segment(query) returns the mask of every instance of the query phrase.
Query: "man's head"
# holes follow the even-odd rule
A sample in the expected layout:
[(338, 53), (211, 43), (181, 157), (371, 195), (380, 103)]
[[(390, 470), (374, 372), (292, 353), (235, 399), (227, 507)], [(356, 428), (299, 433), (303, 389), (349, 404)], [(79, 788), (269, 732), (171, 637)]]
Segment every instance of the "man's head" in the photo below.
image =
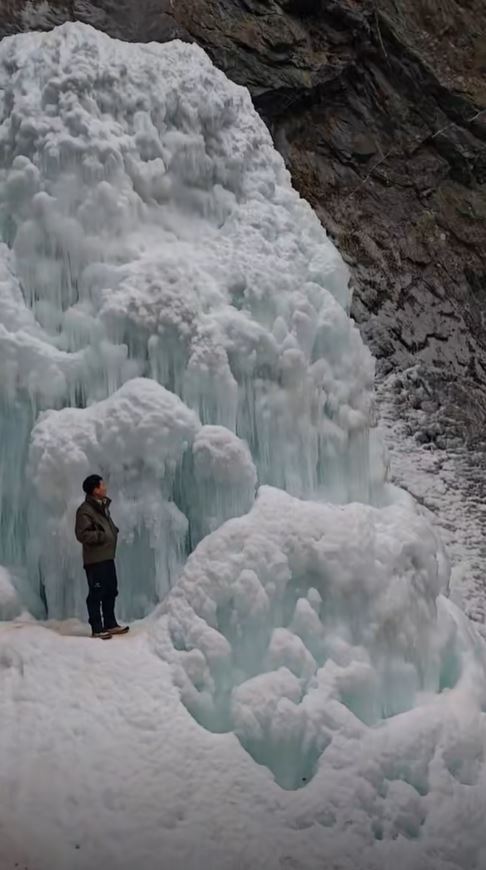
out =
[(82, 487), (84, 492), (88, 495), (101, 500), (105, 498), (107, 494), (106, 484), (101, 476), (94, 474), (87, 477), (84, 481)]

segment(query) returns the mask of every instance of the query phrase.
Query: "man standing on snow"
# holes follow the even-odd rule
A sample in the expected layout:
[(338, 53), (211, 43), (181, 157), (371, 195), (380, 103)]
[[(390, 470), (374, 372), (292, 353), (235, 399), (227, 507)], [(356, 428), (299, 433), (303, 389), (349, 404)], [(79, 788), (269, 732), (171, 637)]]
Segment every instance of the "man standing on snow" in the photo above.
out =
[(118, 590), (116, 570), (114, 562), (118, 535), (118, 530), (111, 518), (109, 508), (111, 502), (107, 495), (106, 485), (100, 475), (91, 475), (83, 481), (83, 487), (86, 497), (76, 514), (75, 534), (83, 549), (83, 562), (87, 577), (89, 590), (86, 602), (93, 638), (110, 639), (113, 635), (126, 633), (130, 628), (117, 625), (114, 609)]

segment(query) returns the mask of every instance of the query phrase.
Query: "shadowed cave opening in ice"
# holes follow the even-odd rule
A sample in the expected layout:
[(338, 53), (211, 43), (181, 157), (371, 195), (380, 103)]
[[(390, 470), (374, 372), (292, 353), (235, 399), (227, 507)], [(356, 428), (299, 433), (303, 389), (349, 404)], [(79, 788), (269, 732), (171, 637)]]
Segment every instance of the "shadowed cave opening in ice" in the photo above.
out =
[(440, 692), (460, 679), (464, 626), (445, 598), (449, 572), (441, 546), (408, 497), (386, 483), (384, 459), (373, 431), (373, 361), (349, 315), (348, 271), (309, 205), (293, 190), (288, 173), (246, 91), (230, 83), (199, 48), (175, 42), (163, 46), (127, 47), (82, 25), (66, 25), (51, 32), (4, 40), (0, 48), (0, 557), (22, 606), (39, 618), (85, 617), (85, 581), (73, 526), (83, 477), (96, 471), (107, 479), (121, 539), (118, 561), (121, 618), (136, 619), (156, 611), (153, 648), (172, 664), (186, 708), (208, 729), (233, 731), (256, 760), (269, 766), (280, 785), (293, 789), (309, 781), (335, 730), (373, 723), (413, 707), (420, 692)]

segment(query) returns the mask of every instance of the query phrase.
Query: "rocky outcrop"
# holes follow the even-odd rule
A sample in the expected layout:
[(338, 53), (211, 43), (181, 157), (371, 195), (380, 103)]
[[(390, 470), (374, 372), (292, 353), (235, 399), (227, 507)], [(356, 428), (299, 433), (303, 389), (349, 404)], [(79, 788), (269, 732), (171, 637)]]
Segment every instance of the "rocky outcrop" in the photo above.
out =
[(142, 41), (178, 38), (196, 40), (231, 78), (248, 86), (291, 170), (296, 187), (311, 202), (351, 266), (355, 288), (353, 313), (378, 359), (381, 374), (416, 366), (420, 388), (410, 394), (410, 405), (421, 408), (447, 440), (481, 440), (486, 416), (486, 114), (486, 8), (480, 0), (333, 0), (117, 0), (0, 0), (0, 33), (53, 26), (67, 19), (81, 19), (124, 39)]

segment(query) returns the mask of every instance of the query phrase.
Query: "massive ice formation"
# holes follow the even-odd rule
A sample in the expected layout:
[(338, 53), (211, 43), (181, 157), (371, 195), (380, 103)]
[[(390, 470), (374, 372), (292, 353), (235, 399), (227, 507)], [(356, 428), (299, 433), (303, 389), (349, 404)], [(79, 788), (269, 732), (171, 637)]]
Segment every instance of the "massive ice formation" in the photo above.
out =
[[(339, 502), (370, 497), (368, 433), (372, 361), (347, 313), (349, 301), (346, 268), (310, 208), (291, 187), (287, 172), (245, 90), (230, 83), (198, 48), (180, 43), (142, 48), (120, 44), (87, 27), (67, 25), (46, 35), (32, 34), (4, 41), (0, 48), (0, 313), (1, 561), (28, 569), (31, 584), (50, 613), (82, 612), (83, 580), (74, 568), (76, 545), (72, 540), (72, 513), (84, 471), (100, 469), (117, 496), (114, 509), (122, 529), (121, 572), (134, 593), (125, 602), (126, 615), (141, 614), (167, 587), (180, 555), (226, 517), (249, 509), (256, 480), (244, 447), (229, 436), (231, 432), (247, 443), (261, 483), (270, 483), (303, 497), (320, 496)], [(187, 407), (197, 424), (226, 428), (198, 435), (193, 457), (182, 456), (191, 439), (167, 418), (135, 431), (135, 421), (145, 414), (140, 380), (119, 394), (117, 390), (137, 376), (152, 379), (174, 395), (172, 409)], [(169, 431), (181, 467), (176, 475), (164, 467), (152, 472)], [(144, 394), (169, 406), (169, 400), (147, 387)]]

